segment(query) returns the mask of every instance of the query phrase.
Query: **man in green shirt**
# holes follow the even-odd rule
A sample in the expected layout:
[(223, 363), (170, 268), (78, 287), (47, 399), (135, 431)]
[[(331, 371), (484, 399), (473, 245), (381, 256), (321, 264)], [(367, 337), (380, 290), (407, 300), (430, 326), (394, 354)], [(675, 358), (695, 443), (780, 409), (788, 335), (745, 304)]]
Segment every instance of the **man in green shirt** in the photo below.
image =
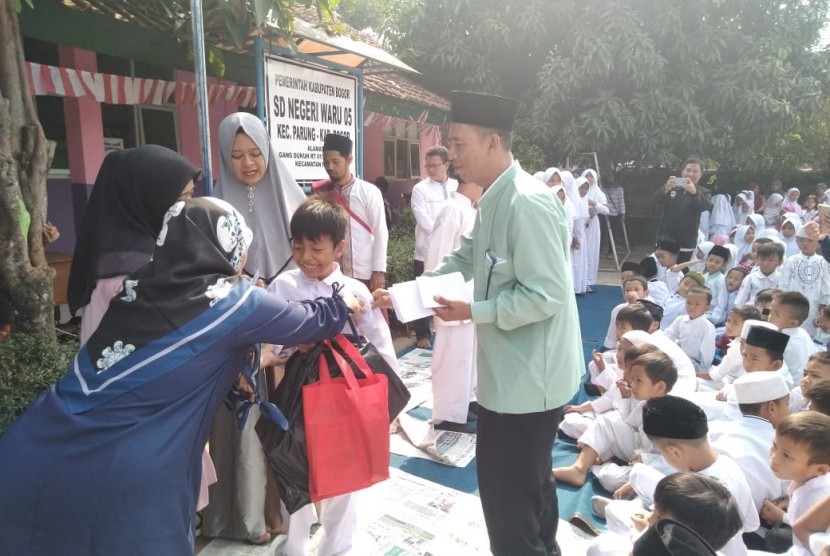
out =
[(449, 146), (450, 159), (461, 179), (485, 187), (471, 235), (463, 237), (460, 248), (445, 258), (431, 274), (461, 272), (466, 280), (475, 279), (473, 303), (440, 298), (436, 316), (446, 321), (471, 319), (477, 326), (478, 420), (477, 464), (480, 496), (493, 554), (497, 556), (548, 556), (560, 554), (555, 539), (558, 521), (558, 505), (551, 469), (553, 445), (563, 408), (577, 390), (584, 367), (578, 314), (572, 286), (567, 226), (563, 207), (544, 185), (522, 170), (511, 154), (512, 128), (519, 103), (511, 99), (477, 93), (453, 92)]

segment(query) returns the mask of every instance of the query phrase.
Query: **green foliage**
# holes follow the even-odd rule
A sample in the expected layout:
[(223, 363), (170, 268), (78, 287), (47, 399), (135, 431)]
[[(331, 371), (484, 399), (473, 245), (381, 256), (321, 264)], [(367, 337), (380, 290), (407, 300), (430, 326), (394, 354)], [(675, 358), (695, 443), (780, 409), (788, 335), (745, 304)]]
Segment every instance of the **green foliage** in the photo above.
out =
[(393, 224), (389, 231), (389, 240), (387, 250), (387, 264), (386, 283), (390, 285), (411, 280), (413, 272), (413, 259), (415, 247), (415, 218), (411, 208), (406, 207), (396, 211), (393, 217)]
[(64, 375), (78, 349), (78, 342), (57, 342), (53, 336), (36, 336), (21, 334), (15, 334), (7, 341), (0, 343), (0, 433), (21, 413), (27, 408), (42, 391), (48, 388)]
[(561, 160), (585, 151), (597, 151), (602, 162), (641, 165), (674, 165), (691, 153), (717, 160), (721, 167), (767, 168), (779, 162), (793, 163), (788, 150), (799, 149), (800, 131), (822, 107), (830, 81), (828, 52), (813, 52), (828, 14), (827, 0), (744, 0), (527, 0), (506, 3), (500, 0), (419, 0), (397, 20), (398, 33), (388, 35), (397, 53), (423, 72), (425, 83), (443, 94), (454, 88), (474, 88), (521, 98), (524, 106), (516, 129), (520, 135), (542, 147), (550, 160)]

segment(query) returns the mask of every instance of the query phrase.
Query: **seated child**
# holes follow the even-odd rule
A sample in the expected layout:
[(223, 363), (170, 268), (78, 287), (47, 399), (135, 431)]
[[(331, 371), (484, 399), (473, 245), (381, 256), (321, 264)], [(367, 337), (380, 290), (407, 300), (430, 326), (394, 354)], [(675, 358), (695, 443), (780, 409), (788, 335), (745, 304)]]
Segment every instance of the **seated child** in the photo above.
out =
[[(742, 522), (742, 532), (751, 532), (758, 529), (760, 521), (752, 501), (750, 490), (743, 473), (737, 463), (729, 457), (718, 454), (709, 443), (707, 436), (708, 426), (706, 416), (702, 409), (684, 398), (669, 395), (651, 399), (643, 406), (643, 430), (655, 448), (672, 468), (681, 472), (695, 472), (719, 480), (734, 497)], [(630, 482), (615, 493), (615, 497), (625, 497), (635, 493), (639, 498), (635, 500), (614, 500), (605, 508), (609, 531), (626, 533), (634, 527), (631, 519), (634, 514), (643, 512), (644, 504), (653, 501), (657, 483), (663, 474), (651, 467), (638, 462), (632, 470)], [(746, 554), (746, 549), (739, 531), (726, 544), (721, 550), (727, 556)]]
[(753, 226), (743, 225), (737, 225), (733, 243), (737, 246), (737, 251), (734, 261), (739, 265), (749, 269), (753, 263), (753, 255), (752, 250), (755, 233)]
[(809, 358), (804, 370), (803, 376), (799, 385), (791, 390), (790, 395), (789, 407), (791, 412), (795, 413), (812, 409), (811, 405), (808, 399), (810, 391), (817, 386), (825, 382), (830, 382), (830, 353), (823, 351), (812, 353)]
[(639, 265), (643, 276), (648, 282), (648, 286), (649, 296), (657, 303), (662, 305), (671, 294), (663, 281), (658, 278), (658, 265), (656, 259), (652, 256), (648, 256), (640, 261)]
[(728, 297), (728, 293), (724, 272), (724, 270), (730, 258), (730, 253), (728, 249), (722, 246), (715, 245), (710, 250), (706, 259), (704, 277), (706, 281), (706, 285), (712, 293), (712, 301), (710, 309), (707, 315), (711, 322), (717, 326), (724, 323), (727, 315)]
[(693, 362), (696, 371), (709, 368), (714, 358), (715, 346), (715, 326), (706, 318), (706, 314), (709, 310), (712, 294), (706, 287), (692, 287), (687, 293), (685, 306), (687, 314), (677, 317), (665, 332), (667, 336), (680, 346)]
[[(630, 330), (648, 330), (652, 323), (651, 315), (641, 306), (637, 305), (636, 310), (630, 310), (640, 298), (636, 297), (643, 294), (643, 285), (647, 283), (643, 277), (633, 277), (626, 281), (626, 298), (631, 300), (615, 314), (614, 333), (615, 337), (619, 338), (626, 332)], [(585, 385), (585, 392), (590, 395), (600, 395), (608, 389), (619, 377), (619, 369), (613, 365), (616, 360), (616, 350), (599, 353), (595, 349), (592, 353), (592, 358), (587, 367), (590, 376), (589, 383)], [(620, 318), (621, 313), (624, 317)]]
[(719, 364), (712, 367), (707, 371), (697, 373), (699, 391), (720, 390), (724, 384), (733, 382), (739, 376), (744, 373), (741, 354), (741, 334), (746, 321), (759, 319), (760, 315), (757, 309), (751, 306), (735, 307), (727, 317), (725, 333), (723, 337), (728, 340), (728, 347), (724, 356)]
[(748, 274), (747, 270), (741, 267), (733, 267), (727, 271), (725, 278), (725, 282), (727, 293), (727, 299), (726, 314), (728, 315), (735, 306), (735, 300), (741, 285)]
[(779, 273), (779, 268), (783, 260), (784, 248), (778, 243), (768, 243), (761, 246), (758, 251), (757, 265), (751, 271), (743, 282), (736, 297), (735, 304), (737, 306), (754, 304), (755, 298), (760, 290), (778, 287)]
[(691, 288), (696, 286), (705, 287), (705, 279), (701, 274), (694, 272), (688, 272), (680, 281), (676, 292), (668, 298), (666, 300), (663, 305), (664, 311), (663, 319), (661, 323), (661, 329), (666, 329), (679, 317), (685, 313), (686, 295)]
[[(762, 515), (765, 520), (771, 523), (783, 522), (790, 525), (814, 505), (830, 494), (830, 441), (830, 417), (817, 412), (809, 411), (792, 415), (783, 420), (777, 428), (770, 456), (770, 464), (773, 472), (779, 479), (791, 481), (789, 489), (789, 504), (786, 512), (771, 500), (765, 500)], [(794, 537), (794, 549), (787, 554), (810, 554), (809, 548), (803, 545), (798, 537)]]
[(768, 289), (761, 290), (756, 297), (754, 307), (761, 313), (761, 320), (766, 321), (768, 320), (771, 308), (772, 299), (775, 294), (780, 293), (780, 290), (776, 288), (766, 288)]
[(599, 416), (579, 439), (580, 452), (575, 462), (569, 467), (553, 468), (553, 475), (557, 481), (579, 487), (583, 485), (589, 472), (596, 461), (606, 462), (613, 457), (628, 461), (641, 452), (649, 452), (651, 447), (642, 434), (642, 407), (651, 398), (664, 396), (670, 391), (677, 379), (677, 370), (669, 357), (652, 346), (645, 345), (632, 348), (628, 353), (629, 356), (637, 355), (628, 365), (630, 369), (627, 385), (630, 390), (632, 400), (637, 402), (627, 413), (622, 410)]
[(815, 411), (830, 416), (830, 381), (825, 381), (812, 387), (806, 394), (806, 399), (809, 401), (810, 411)]
[(787, 381), (791, 389), (800, 383), (809, 356), (819, 350), (810, 336), (801, 326), (809, 314), (809, 302), (803, 295), (797, 292), (779, 292), (774, 295), (770, 308), (769, 322), (776, 325), (781, 332), (790, 336), (784, 356), (790, 375)]
[[(379, 308), (371, 311), (372, 297), (367, 287), (359, 281), (343, 274), (336, 260), (346, 248), (346, 229), (349, 219), (344, 209), (332, 201), (311, 197), (296, 210), (290, 222), (292, 256), (297, 268), (278, 275), (268, 287), (269, 291), (289, 300), (298, 301), (332, 295), (332, 284), (337, 283), (343, 286), (342, 297), (356, 297), (364, 309), (359, 318), (358, 332), (372, 342), (392, 369), (397, 369), (397, 362), (389, 328)], [(352, 546), (356, 529), (358, 492), (332, 497), (322, 502), (323, 514), (319, 517), (325, 532), (316, 553), (322, 556), (346, 553)], [(318, 521), (314, 504), (309, 504), (291, 515), (286, 549), (289, 556), (308, 555), (306, 547), (311, 526)]]
[[(562, 422), (560, 424), (560, 431), (570, 438), (577, 439), (581, 437), (598, 415), (614, 409), (619, 410), (622, 399), (629, 397), (625, 379), (627, 375), (626, 356), (633, 347), (647, 342), (649, 338), (649, 333), (638, 328), (626, 332), (621, 336), (619, 348), (616, 352), (616, 367), (619, 371), (619, 379), (606, 390), (599, 398), (585, 402), (579, 405), (565, 405)], [(622, 394), (618, 385), (622, 383), (626, 396)], [(621, 318), (632, 318), (623, 313)], [(652, 322), (649, 316), (648, 322)]]
[[(615, 306), (612, 310), (610, 317), (608, 329), (604, 343), (604, 347), (608, 350), (616, 349), (618, 337), (615, 332), (615, 323), (616, 315), (621, 308), (629, 304), (625, 289), (625, 282), (630, 278), (634, 276), (641, 276), (640, 264), (627, 261), (622, 264), (620, 274), (620, 280), (624, 302)], [(645, 293), (642, 297), (648, 296), (648, 280), (643, 288)]]
[(658, 240), (654, 255), (660, 265), (667, 269), (662, 280), (666, 285), (669, 292), (672, 293), (676, 292), (680, 281), (683, 276), (683, 272), (679, 270), (672, 270), (677, 263), (678, 256), (680, 252), (680, 247), (673, 239), (664, 238)]
[[(776, 428), (781, 421), (789, 415), (788, 401), (789, 393), (783, 379), (779, 373), (766, 371), (748, 373), (739, 378), (733, 383), (735, 394), (742, 416), (738, 421), (716, 421), (710, 423), (709, 439), (715, 450), (734, 459), (742, 470), (749, 485), (757, 515), (759, 516), (765, 499), (777, 499), (786, 494), (786, 485), (776, 478), (769, 466), (769, 455)], [(758, 539), (759, 546), (762, 541)]]
[(812, 338), (816, 333), (816, 324), (820, 317), (822, 309), (830, 300), (830, 264), (820, 255), (816, 253), (818, 246), (818, 241), (809, 237), (804, 226), (799, 226), (796, 240), (798, 252), (786, 259), (781, 268), (778, 289), (789, 292), (794, 291), (803, 294), (809, 303), (809, 314), (800, 325)]
[[(725, 486), (716, 480), (701, 474), (689, 472), (678, 472), (664, 477), (657, 483), (654, 493), (654, 509), (647, 518), (635, 517), (635, 528), (642, 532), (641, 539), (646, 536), (646, 527), (651, 528), (660, 520), (671, 519), (683, 524), (699, 535), (714, 548), (722, 548), (741, 528), (740, 514), (734, 499)], [(595, 540), (587, 551), (587, 556), (627, 556), (632, 550), (631, 543), (633, 539), (611, 533), (606, 533)], [(635, 546), (644, 547), (645, 542), (637, 540)], [(651, 556), (655, 552), (644, 552)]]

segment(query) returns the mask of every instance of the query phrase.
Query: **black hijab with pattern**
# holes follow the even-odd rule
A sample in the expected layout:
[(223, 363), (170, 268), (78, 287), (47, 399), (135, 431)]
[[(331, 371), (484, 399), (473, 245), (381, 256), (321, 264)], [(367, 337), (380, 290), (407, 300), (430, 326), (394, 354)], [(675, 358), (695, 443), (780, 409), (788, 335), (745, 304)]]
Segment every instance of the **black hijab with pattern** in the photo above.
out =
[(92, 364), (103, 371), (120, 358), (180, 328), (227, 296), (240, 281), (240, 274), (253, 235), (243, 218), (228, 202), (210, 197), (203, 197), (173, 204), (164, 216), (151, 262), (128, 276), (124, 282), (125, 288), (121, 295), (113, 299), (99, 326), (85, 345)]
[(74, 251), (68, 286), (68, 303), (72, 313), (88, 304), (97, 279), (132, 273), (149, 261), (166, 211), (178, 199), (188, 182), (198, 178), (200, 171), (181, 155), (167, 148), (157, 145), (146, 145), (108, 154), (100, 169), (93, 188)]

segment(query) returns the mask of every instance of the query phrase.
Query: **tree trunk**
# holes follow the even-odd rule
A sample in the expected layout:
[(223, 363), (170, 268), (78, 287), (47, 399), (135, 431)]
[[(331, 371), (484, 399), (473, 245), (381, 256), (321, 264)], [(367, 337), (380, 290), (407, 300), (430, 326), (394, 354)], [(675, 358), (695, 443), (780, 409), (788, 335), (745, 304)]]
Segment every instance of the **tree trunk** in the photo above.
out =
[[(54, 272), (46, 263), (42, 235), (46, 204), (46, 179), (54, 151), (54, 143), (47, 140), (36, 114), (34, 99), (30, 94), (17, 15), (10, 0), (0, 0), (0, 302), (7, 303), (10, 309), (11, 324), (14, 331), (38, 334), (54, 334), (53, 292), (52, 287)], [(28, 237), (24, 237), (20, 222), (21, 207), (25, 208), (31, 218)]]

